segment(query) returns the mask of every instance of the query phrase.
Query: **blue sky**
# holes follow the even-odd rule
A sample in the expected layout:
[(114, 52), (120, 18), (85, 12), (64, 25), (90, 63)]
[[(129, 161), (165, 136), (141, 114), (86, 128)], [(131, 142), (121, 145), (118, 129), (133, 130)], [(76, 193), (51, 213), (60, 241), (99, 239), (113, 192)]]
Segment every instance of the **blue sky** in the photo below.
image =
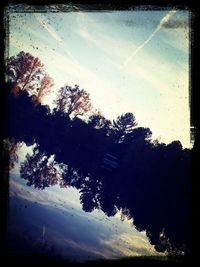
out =
[(149, 127), (153, 133), (153, 138), (157, 138), (166, 143), (176, 140), (180, 140), (185, 148), (190, 146), (189, 99), (189, 10), (163, 10), (161, 11), (129, 11), (95, 12), (39, 13), (10, 13), (9, 56), (14, 55), (23, 50), (39, 57), (44, 64), (47, 71), (55, 81), (55, 85), (52, 94), (45, 99), (45, 103), (51, 103), (59, 87), (65, 84), (73, 85), (77, 84), (89, 92), (95, 108), (99, 108), (107, 118), (114, 119), (119, 115), (126, 112), (132, 112), (136, 117), (137, 122), (142, 126)]

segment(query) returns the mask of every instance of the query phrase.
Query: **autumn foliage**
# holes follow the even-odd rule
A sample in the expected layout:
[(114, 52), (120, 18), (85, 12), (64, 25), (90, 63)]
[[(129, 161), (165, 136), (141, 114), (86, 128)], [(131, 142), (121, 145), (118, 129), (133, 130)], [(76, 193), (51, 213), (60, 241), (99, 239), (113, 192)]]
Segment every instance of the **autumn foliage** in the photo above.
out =
[(79, 116), (77, 115), (82, 116), (92, 110), (92, 105), (89, 94), (83, 89), (80, 89), (78, 85), (76, 85), (73, 87), (66, 85), (65, 86), (60, 88), (57, 95), (57, 99), (53, 102), (56, 104), (56, 109), (59, 111), (65, 112), (74, 117)]
[(21, 91), (25, 90), (31, 95), (35, 95), (37, 100), (35, 103), (40, 103), (43, 97), (49, 92), (53, 85), (53, 79), (44, 71), (44, 66), (38, 58), (33, 56), (29, 53), (26, 53), (22, 51), (17, 55), (13, 56), (6, 60), (6, 75), (7, 81), (13, 85), (11, 90), (12, 94), (17, 95)]
[[(33, 56), (29, 53), (21, 51), (17, 56), (13, 56), (6, 60), (6, 74), (7, 82), (12, 83), (11, 89), (11, 93), (16, 96), (18, 95), (20, 91), (27, 91), (31, 97), (32, 101), (35, 105), (42, 102), (44, 96), (48, 94), (51, 90), (54, 83), (53, 79), (48, 75), (44, 69), (44, 66), (38, 58)], [(73, 87), (66, 85), (58, 90), (57, 98), (54, 102), (56, 105), (56, 110), (59, 111), (64, 112), (73, 117), (82, 116), (92, 110), (92, 105), (89, 94), (83, 89), (80, 89), (78, 85), (76, 85)]]

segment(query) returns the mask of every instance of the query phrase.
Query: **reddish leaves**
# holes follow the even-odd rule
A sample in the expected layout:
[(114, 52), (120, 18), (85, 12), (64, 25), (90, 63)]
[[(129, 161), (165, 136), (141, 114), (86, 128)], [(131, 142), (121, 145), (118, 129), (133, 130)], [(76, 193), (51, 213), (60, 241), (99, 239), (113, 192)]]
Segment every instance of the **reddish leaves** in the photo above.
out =
[(52, 78), (47, 74), (45, 74), (41, 81), (40, 87), (38, 88), (38, 92), (37, 97), (38, 95), (38, 101), (41, 102), (41, 101), (45, 94), (46, 95), (49, 91), (50, 93), (51, 88), (54, 84), (54, 82)]
[(37, 102), (41, 102), (44, 95), (50, 91), (50, 89), (53, 85), (53, 80), (44, 70), (44, 66), (39, 59), (33, 56), (29, 53), (26, 53), (22, 51), (17, 55), (9, 58), (6, 63), (6, 72), (7, 78), (9, 82), (13, 83), (11, 91), (16, 96), (21, 90), (25, 90), (31, 95), (35, 95), (37, 98)]
[(89, 95), (84, 89), (80, 89), (78, 85), (74, 85), (76, 86), (74, 88), (70, 86), (66, 85), (66, 86), (60, 88), (58, 92), (57, 98), (54, 103), (56, 104), (57, 111), (58, 110), (63, 112), (67, 112), (70, 116), (72, 113), (73, 117), (79, 116), (77, 115), (82, 116), (87, 113), (92, 109), (92, 104)]

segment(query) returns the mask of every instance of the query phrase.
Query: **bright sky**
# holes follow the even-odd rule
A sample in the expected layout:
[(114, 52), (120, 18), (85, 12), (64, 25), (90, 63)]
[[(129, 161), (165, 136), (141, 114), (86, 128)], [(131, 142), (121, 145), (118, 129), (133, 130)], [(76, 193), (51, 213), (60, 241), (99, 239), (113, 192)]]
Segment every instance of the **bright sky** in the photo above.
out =
[(60, 86), (77, 84), (89, 92), (95, 108), (99, 108), (108, 119), (113, 119), (125, 112), (133, 112), (139, 125), (150, 128), (153, 133), (153, 138), (159, 137), (161, 141), (168, 143), (174, 140), (180, 140), (184, 147), (190, 147), (189, 98), (189, 24), (190, 11), (185, 10), (163, 10), (161, 11), (129, 11), (95, 12), (39, 13), (10, 13), (9, 56), (15, 55), (22, 50), (40, 58), (45, 65), (47, 71), (55, 82), (53, 94), (46, 99), (47, 103), (51, 103), (54, 96)]

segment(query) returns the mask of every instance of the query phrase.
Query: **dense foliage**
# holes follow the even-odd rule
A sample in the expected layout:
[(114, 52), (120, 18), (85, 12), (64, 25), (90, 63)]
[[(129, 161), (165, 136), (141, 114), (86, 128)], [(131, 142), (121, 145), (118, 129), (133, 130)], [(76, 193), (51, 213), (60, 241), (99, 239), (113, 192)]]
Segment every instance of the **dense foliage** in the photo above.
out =
[[(155, 245), (157, 251), (166, 251), (173, 253), (180, 251), (188, 253), (191, 248), (191, 182), (189, 177), (191, 150), (182, 148), (180, 141), (175, 141), (167, 145), (160, 143), (151, 140), (151, 132), (149, 128), (138, 127), (134, 115), (130, 113), (123, 114), (112, 122), (108, 120), (100, 113), (92, 114), (87, 121), (80, 119), (77, 115), (82, 115), (91, 108), (91, 102), (88, 93), (76, 85), (74, 88), (69, 86), (62, 87), (58, 92), (55, 109), (51, 111), (49, 107), (38, 103), (36, 106), (30, 94), (32, 83), (24, 90), (24, 85), (20, 85), (20, 89), (17, 95), (12, 92), (18, 78), (14, 78), (14, 74), (19, 76), (17, 71), (20, 67), (14, 68), (14, 59), (10, 59), (9, 64), (14, 70), (7, 84), (7, 95), (9, 106), (9, 118), (5, 137), (17, 143), (24, 142), (28, 145), (36, 144), (32, 155), (27, 155), (25, 160), (21, 165), (21, 177), (27, 180), (27, 185), (33, 185), (37, 188), (42, 189), (57, 183), (62, 187), (73, 186), (80, 190), (81, 195), (80, 200), (84, 210), (90, 212), (96, 208), (101, 209), (109, 216), (114, 215), (118, 209), (122, 209), (123, 215), (134, 219), (134, 224), (139, 231), (146, 230), (150, 242)], [(20, 84), (24, 84), (24, 78), (20, 78)], [(13, 155), (16, 150), (11, 155), (10, 160), (15, 159)], [(26, 69), (22, 71), (26, 73)]]

